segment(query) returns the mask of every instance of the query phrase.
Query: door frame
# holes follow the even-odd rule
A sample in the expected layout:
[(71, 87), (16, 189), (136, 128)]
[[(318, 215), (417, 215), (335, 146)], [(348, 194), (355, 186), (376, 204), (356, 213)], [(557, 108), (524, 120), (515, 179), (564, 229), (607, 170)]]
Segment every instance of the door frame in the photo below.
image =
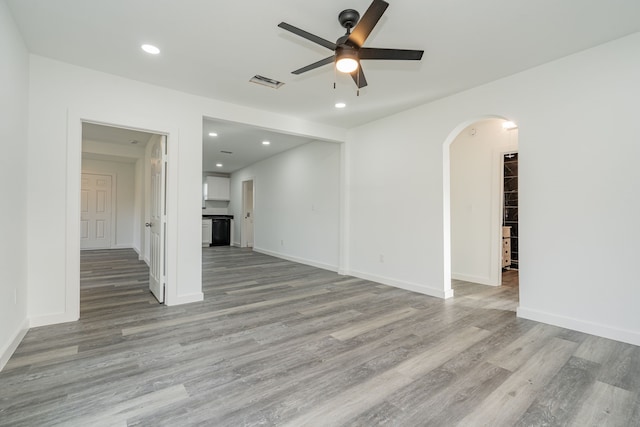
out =
[(123, 116), (117, 112), (100, 114), (93, 111), (85, 111), (81, 112), (70, 109), (67, 112), (67, 153), (65, 247), (65, 308), (63, 312), (46, 316), (46, 321), (40, 320), (44, 325), (78, 320), (80, 315), (80, 231), (79, 227), (80, 217), (80, 197), (82, 161), (82, 123), (89, 123), (137, 130), (166, 136), (168, 150), (167, 157), (168, 165), (166, 190), (167, 194), (167, 241), (175, 243), (167, 245), (166, 270), (166, 305), (174, 305), (193, 300), (184, 301), (177, 294), (177, 276), (176, 267), (178, 255), (177, 237), (177, 212), (178, 208), (177, 193), (177, 164), (170, 159), (178, 159), (179, 129), (174, 127), (168, 127), (165, 120)]
[[(81, 174), (88, 174), (110, 176), (111, 178), (111, 219), (110, 242), (109, 249), (117, 248), (116, 242), (117, 218), (116, 212), (117, 210), (117, 174), (113, 173), (105, 172), (101, 172), (85, 169), (81, 169)], [(88, 249), (80, 249), (83, 250), (95, 250), (88, 247)]]
[[(245, 182), (252, 182), (252, 200), (251, 200), (254, 219), (255, 219), (255, 177), (250, 177), (241, 181), (242, 215), (240, 227), (240, 247), (243, 248), (248, 247), (248, 243), (246, 238), (247, 234), (244, 215), (245, 215), (246, 208), (245, 199), (246, 201), (245, 192)], [(255, 220), (253, 223), (253, 240), (252, 249), (255, 245)]]

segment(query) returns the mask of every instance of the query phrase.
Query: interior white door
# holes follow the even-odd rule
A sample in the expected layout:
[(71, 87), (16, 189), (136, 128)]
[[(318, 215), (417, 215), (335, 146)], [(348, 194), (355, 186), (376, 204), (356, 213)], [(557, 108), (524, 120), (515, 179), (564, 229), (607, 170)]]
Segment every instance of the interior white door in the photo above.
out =
[(107, 249), (111, 247), (112, 207), (112, 177), (109, 175), (83, 173), (81, 179), (81, 219), (80, 223), (81, 249)]
[(165, 269), (166, 225), (166, 205), (165, 201), (166, 183), (166, 170), (167, 166), (166, 155), (166, 137), (163, 136), (161, 140), (154, 142), (151, 148), (150, 187), (150, 220), (146, 225), (150, 230), (150, 244), (149, 287), (154, 296), (160, 303), (164, 303), (165, 299), (165, 281), (166, 273)]
[(243, 218), (241, 242), (241, 247), (254, 247), (254, 195), (253, 180), (248, 181), (243, 181)]

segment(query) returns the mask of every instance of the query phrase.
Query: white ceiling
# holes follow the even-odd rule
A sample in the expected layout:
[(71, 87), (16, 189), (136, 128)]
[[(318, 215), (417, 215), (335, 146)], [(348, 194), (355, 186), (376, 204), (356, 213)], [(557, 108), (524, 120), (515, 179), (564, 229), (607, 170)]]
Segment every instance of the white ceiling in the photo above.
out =
[[(266, 130), (240, 124), (205, 118), (203, 122), (203, 172), (210, 172), (231, 173), (249, 165), (295, 147), (312, 141), (313, 140)], [(219, 136), (213, 137), (209, 136), (210, 131), (215, 133)], [(262, 141), (269, 141), (270, 145), (263, 145)], [(218, 162), (223, 167), (217, 167)]]
[(147, 143), (153, 135), (152, 133), (145, 132), (134, 130), (102, 125), (91, 123), (83, 123), (82, 130), (82, 139), (99, 142), (120, 144), (123, 145), (135, 145), (141, 147), (145, 147)]
[[(350, 76), (337, 75), (337, 88), (333, 90), (334, 70), (328, 65), (298, 76), (292, 75), (291, 71), (331, 55), (330, 51), (277, 27), (281, 20), (332, 41), (345, 33), (336, 18), (341, 9), (353, 8), (363, 14), (371, 0), (328, 0), (304, 3), (297, 0), (248, 1), (164, 0), (6, 0), (28, 47), (33, 53), (94, 69), (203, 96), (337, 126), (348, 128), (524, 70), (640, 30), (640, 0), (455, 0), (443, 1), (389, 0), (390, 6), (365, 43), (368, 47), (424, 49), (423, 61), (362, 61), (369, 85), (358, 96)], [(282, 81), (286, 84), (277, 90), (247, 82), (255, 73)], [(153, 43), (163, 51), (154, 57), (140, 51), (141, 43)], [(336, 101), (346, 101), (347, 108), (340, 110), (333, 108)]]

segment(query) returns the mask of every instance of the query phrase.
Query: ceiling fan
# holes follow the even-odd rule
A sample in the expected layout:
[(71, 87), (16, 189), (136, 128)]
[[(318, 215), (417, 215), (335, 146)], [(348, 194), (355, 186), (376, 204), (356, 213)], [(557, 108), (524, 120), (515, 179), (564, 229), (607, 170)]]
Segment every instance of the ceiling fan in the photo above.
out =
[(340, 38), (334, 43), (281, 21), (278, 26), (308, 40), (334, 51), (333, 55), (291, 72), (297, 75), (334, 62), (337, 70), (351, 75), (358, 89), (367, 86), (367, 81), (359, 61), (368, 59), (389, 60), (421, 60), (424, 50), (418, 50), (370, 48), (362, 46), (367, 38), (390, 4), (382, 0), (374, 0), (361, 19), (359, 13), (352, 9), (346, 9), (339, 13), (338, 19), (340, 23), (346, 30), (346, 34)]

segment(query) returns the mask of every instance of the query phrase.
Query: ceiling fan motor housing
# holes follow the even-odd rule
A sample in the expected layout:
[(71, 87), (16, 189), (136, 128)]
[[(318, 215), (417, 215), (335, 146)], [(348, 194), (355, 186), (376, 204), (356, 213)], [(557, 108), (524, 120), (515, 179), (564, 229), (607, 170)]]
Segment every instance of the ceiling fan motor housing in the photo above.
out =
[(339, 23), (340, 21), (341, 26), (349, 30), (355, 27), (360, 18), (359, 14), (356, 10), (352, 9), (347, 9), (340, 12), (338, 17)]
[(335, 54), (336, 59), (338, 60), (342, 58), (351, 58), (355, 60), (359, 60), (358, 49), (350, 46), (346, 44), (341, 44), (336, 47)]

